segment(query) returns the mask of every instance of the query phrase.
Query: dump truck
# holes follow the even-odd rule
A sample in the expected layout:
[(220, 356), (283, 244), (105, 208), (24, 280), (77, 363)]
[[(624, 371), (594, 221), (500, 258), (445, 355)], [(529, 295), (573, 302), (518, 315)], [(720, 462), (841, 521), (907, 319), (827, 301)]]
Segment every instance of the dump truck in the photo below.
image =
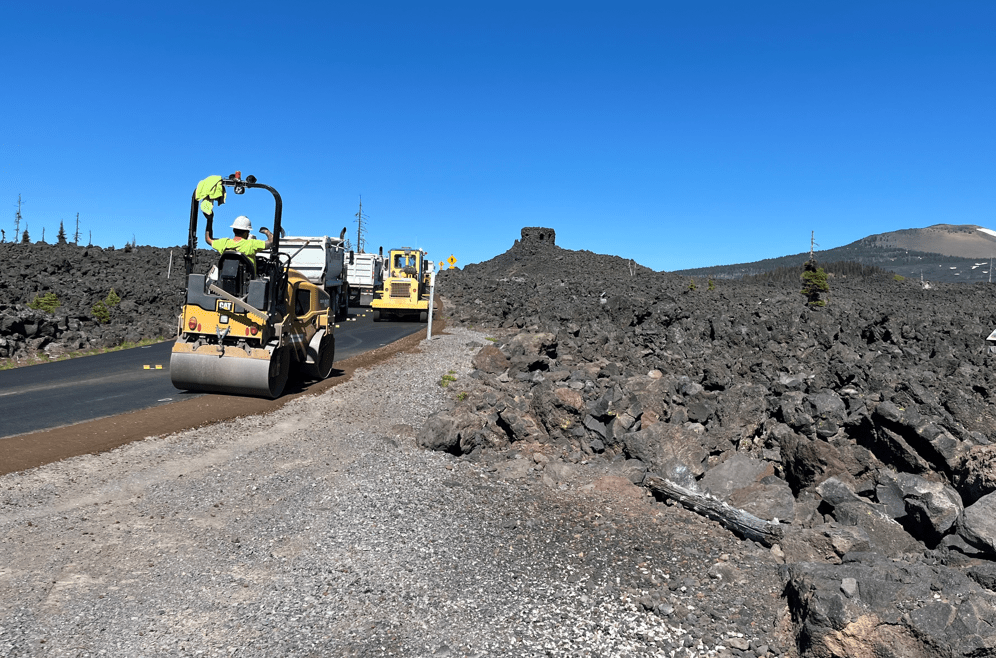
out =
[(331, 374), (335, 351), (334, 324), (330, 297), (324, 288), (290, 267), (291, 255), (283, 250), (281, 238), (282, 201), (278, 191), (248, 175), (243, 181), (239, 171), (220, 182), (239, 196), (249, 190), (261, 189), (270, 192), (274, 200), (273, 242), (269, 251), (258, 253), (253, 259), (236, 251), (228, 250), (220, 254), (216, 263), (208, 273), (193, 273), (193, 258), (197, 243), (198, 191), (192, 195), (188, 241), (184, 253), (187, 284), (179, 318), (178, 335), (170, 358), (170, 374), (173, 385), (180, 390), (215, 392), (275, 398), (281, 396), (293, 367), (312, 379), (325, 379)]
[(383, 287), (383, 271), (384, 259), (381, 249), (379, 254), (360, 252), (354, 253), (347, 267), (347, 277), (349, 284), (349, 305), (354, 306), (369, 306), (375, 297), (375, 293)]
[(417, 317), (419, 322), (427, 322), (429, 306), (429, 285), (432, 263), (427, 259), (428, 253), (422, 250), (408, 247), (402, 247), (389, 250), (389, 255), (385, 266), (387, 270), (382, 289), (370, 303), (373, 310), (373, 321), (377, 322), (390, 317), (406, 319)]
[(290, 256), (290, 268), (298, 272), (312, 283), (323, 287), (330, 297), (333, 317), (336, 321), (344, 319), (348, 316), (348, 305), (351, 286), (347, 274), (352, 255), (347, 255), (344, 246), (346, 230), (344, 226), (338, 238), (327, 236), (306, 237), (286, 236), (280, 239), (281, 246)]

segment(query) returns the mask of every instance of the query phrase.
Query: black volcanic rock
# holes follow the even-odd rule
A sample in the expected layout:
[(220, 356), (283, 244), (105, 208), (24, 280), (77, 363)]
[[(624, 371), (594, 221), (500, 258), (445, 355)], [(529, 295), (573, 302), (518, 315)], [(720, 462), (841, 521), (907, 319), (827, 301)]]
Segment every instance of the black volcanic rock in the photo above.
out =
[(906, 658), (934, 658), (940, 656), (981, 656), (994, 654), (993, 629), (996, 624), (996, 610), (992, 605), (992, 591), (985, 589), (967, 575), (956, 570), (933, 565), (896, 563), (874, 553), (848, 553), (842, 565), (799, 563), (786, 566), (784, 572), (787, 582), (786, 593), (791, 609), (805, 611), (801, 619), (798, 640), (801, 655), (819, 658), (846, 656), (902, 656)]
[[(996, 358), (984, 339), (996, 325), (996, 288), (983, 284), (936, 284), (929, 289), (879, 273), (840, 273), (830, 279), (829, 305), (820, 309), (806, 308), (797, 276), (780, 280), (707, 280), (656, 272), (621, 258), (558, 248), (553, 230), (531, 226), (508, 251), (487, 262), (441, 272), (438, 279), (449, 322), (486, 328), (497, 341), (481, 349), (451, 408), (430, 419), (417, 435), (420, 445), (476, 459), (499, 459), (526, 446), (541, 446), (550, 463), (532, 462), (556, 484), (564, 480), (564, 470), (587, 462), (610, 465), (628, 487), (650, 472), (768, 520), (777, 518), (785, 536), (781, 546), (770, 551), (743, 541), (743, 554), (784, 561), (784, 602), (792, 616), (757, 620), (768, 627), (786, 624), (802, 656), (865, 656), (870, 645), (882, 655), (939, 656), (993, 655), (996, 569), (996, 412), (993, 407)], [(169, 278), (169, 249), (138, 247), (128, 251), (66, 245), (17, 245), (0, 243), (0, 358), (93, 347), (174, 333), (184, 285), (180, 247), (175, 249)], [(92, 307), (113, 288), (121, 300), (105, 325), (96, 320)], [(51, 314), (26, 308), (29, 301), (53, 291), (62, 304)], [(680, 545), (676, 560), (714, 549), (697, 535)], [(748, 598), (742, 584), (726, 583), (723, 597)], [(204, 272), (212, 256), (204, 250), (194, 267)], [(690, 610), (674, 605), (676, 619), (694, 618)], [(668, 606), (654, 604), (646, 614), (658, 614)]]
[[(22, 359), (40, 351), (54, 357), (75, 350), (116, 346), (120, 342), (174, 336), (185, 284), (181, 248), (138, 247), (123, 249), (78, 246), (70, 244), (30, 244), (0, 243), (0, 344), (0, 358)], [(109, 322), (100, 322), (93, 306), (106, 298), (113, 288), (121, 303), (108, 307)], [(60, 304), (53, 313), (27, 308), (36, 298), (50, 293), (54, 293)], [(207, 271), (213, 252), (197, 251), (195, 263), (196, 271)]]
[[(785, 560), (822, 560), (826, 568), (787, 564), (787, 594), (802, 655), (861, 655), (859, 638), (876, 647), (894, 641), (912, 656), (982, 655), (982, 647), (996, 647), (996, 594), (964, 575), (963, 569), (995, 555), (996, 537), (988, 520), (996, 483), (991, 452), (996, 433), (996, 412), (991, 404), (996, 359), (985, 339), (996, 324), (996, 288), (989, 285), (937, 284), (930, 288), (880, 273), (831, 277), (828, 306), (818, 309), (806, 308), (799, 281), (706, 281), (653, 271), (621, 258), (559, 248), (545, 229), (528, 228), (510, 250), (489, 261), (442, 273), (438, 279), (450, 322), (488, 328), (510, 366), (508, 373), (476, 372), (467, 397), (446, 414), (472, 409), (479, 421), (465, 416), (459, 423), (477, 432), (462, 450), (502, 451), (523, 440), (548, 444), (559, 458), (638, 460), (653, 472), (692, 490), (705, 490), (785, 524)], [(881, 586), (904, 572), (946, 583), (938, 590)], [(962, 634), (950, 615), (972, 617), (973, 632)], [(850, 552), (863, 551), (870, 557), (844, 569)], [(502, 361), (492, 353), (478, 357), (481, 365)]]

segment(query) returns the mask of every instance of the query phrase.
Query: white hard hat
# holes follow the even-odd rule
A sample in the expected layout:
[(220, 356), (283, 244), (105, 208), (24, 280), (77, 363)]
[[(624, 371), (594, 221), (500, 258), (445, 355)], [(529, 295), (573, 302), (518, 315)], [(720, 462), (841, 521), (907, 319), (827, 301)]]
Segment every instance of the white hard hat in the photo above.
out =
[(252, 228), (251, 223), (248, 217), (243, 215), (236, 217), (230, 228), (241, 230), (251, 230)]

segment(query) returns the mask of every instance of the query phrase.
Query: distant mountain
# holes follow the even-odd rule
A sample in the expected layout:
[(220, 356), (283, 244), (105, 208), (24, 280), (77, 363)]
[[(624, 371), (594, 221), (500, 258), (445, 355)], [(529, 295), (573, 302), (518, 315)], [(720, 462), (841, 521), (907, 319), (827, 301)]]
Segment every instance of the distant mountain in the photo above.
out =
[[(996, 253), (996, 231), (974, 225), (937, 224), (926, 228), (901, 230), (869, 236), (844, 246), (815, 252), (816, 261), (823, 264), (846, 261), (875, 266), (904, 276), (931, 281), (962, 282), (991, 281), (990, 260)], [(809, 257), (808, 252), (748, 263), (681, 270), (674, 273), (691, 276), (711, 276), (717, 278), (740, 278), (772, 271), (779, 268), (801, 266)]]
[(992, 258), (996, 252), (996, 231), (974, 225), (960, 225), (939, 224), (920, 229), (908, 229), (873, 235), (851, 244), (856, 245), (860, 243), (885, 249), (901, 249), (978, 260)]

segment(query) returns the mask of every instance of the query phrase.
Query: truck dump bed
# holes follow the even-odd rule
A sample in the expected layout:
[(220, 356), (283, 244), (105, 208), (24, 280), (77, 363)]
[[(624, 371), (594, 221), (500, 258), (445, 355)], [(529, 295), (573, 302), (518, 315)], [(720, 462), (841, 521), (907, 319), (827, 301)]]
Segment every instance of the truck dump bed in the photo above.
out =
[(309, 237), (287, 236), (281, 239), (281, 251), (292, 256), (290, 267), (298, 271), (311, 282), (328, 288), (340, 285), (343, 278), (344, 255), (341, 240), (327, 236)]
[(280, 250), (291, 257), (290, 268), (297, 271), (312, 283), (323, 287), (330, 297), (335, 310), (334, 314), (336, 319), (346, 318), (349, 291), (346, 276), (346, 256), (342, 239), (328, 236), (285, 236), (280, 239)]
[(349, 282), (351, 298), (350, 303), (354, 305), (369, 305), (373, 298), (373, 293), (383, 285), (383, 257), (377, 254), (367, 253), (355, 253), (351, 264), (347, 264), (347, 278)]

